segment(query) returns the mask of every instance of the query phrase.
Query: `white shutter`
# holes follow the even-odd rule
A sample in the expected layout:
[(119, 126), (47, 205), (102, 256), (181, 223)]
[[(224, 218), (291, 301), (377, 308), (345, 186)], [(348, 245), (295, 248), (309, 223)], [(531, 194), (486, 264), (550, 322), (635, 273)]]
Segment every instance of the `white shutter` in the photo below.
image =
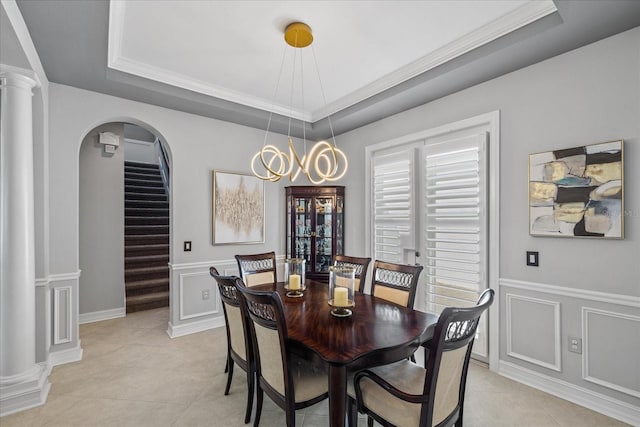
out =
[[(486, 165), (486, 147), (487, 134), (482, 134), (425, 145), (423, 153), (425, 176), (423, 197), (424, 209), (424, 254), (426, 285), (426, 311), (439, 314), (445, 306), (461, 307), (475, 305), (479, 295), (486, 287), (487, 257), (487, 241), (486, 196), (487, 192)], [(481, 325), (474, 347), (474, 352), (487, 357), (486, 319)]]
[(402, 151), (388, 154), (377, 154), (373, 159), (373, 192), (372, 196), (374, 212), (373, 213), (374, 259), (397, 263), (405, 263), (405, 250), (414, 248), (414, 230), (415, 218), (413, 170), (414, 156), (414, 149), (410, 148)]

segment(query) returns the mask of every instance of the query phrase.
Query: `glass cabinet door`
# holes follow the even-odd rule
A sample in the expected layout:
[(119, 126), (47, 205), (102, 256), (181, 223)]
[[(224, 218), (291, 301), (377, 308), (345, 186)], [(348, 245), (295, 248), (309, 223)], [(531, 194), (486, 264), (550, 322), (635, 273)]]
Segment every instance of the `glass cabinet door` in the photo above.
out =
[(344, 224), (344, 212), (343, 214), (344, 206), (344, 196), (338, 195), (336, 198), (336, 222), (335, 226), (336, 238), (336, 254), (344, 254), (343, 242), (344, 242), (343, 230)]
[(316, 213), (315, 222), (315, 272), (328, 272), (332, 262), (333, 240), (333, 225), (332, 221), (334, 206), (334, 198), (330, 196), (328, 197), (316, 197), (315, 202), (315, 209)]
[(306, 260), (306, 270), (311, 269), (312, 239), (312, 198), (300, 197), (293, 197), (293, 208), (295, 212), (294, 216), (295, 224), (295, 238), (293, 239), (291, 251), (292, 257), (303, 258)]

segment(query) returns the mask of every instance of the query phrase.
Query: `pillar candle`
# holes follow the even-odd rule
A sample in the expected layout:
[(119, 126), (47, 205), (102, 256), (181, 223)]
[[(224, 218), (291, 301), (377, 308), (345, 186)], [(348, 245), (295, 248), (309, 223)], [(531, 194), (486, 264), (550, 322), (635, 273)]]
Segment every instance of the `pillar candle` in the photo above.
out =
[(347, 288), (337, 287), (334, 291), (334, 305), (340, 307), (347, 307), (348, 305), (348, 290)]
[(292, 290), (296, 290), (300, 289), (300, 275), (296, 274), (291, 274), (289, 277), (289, 289)]

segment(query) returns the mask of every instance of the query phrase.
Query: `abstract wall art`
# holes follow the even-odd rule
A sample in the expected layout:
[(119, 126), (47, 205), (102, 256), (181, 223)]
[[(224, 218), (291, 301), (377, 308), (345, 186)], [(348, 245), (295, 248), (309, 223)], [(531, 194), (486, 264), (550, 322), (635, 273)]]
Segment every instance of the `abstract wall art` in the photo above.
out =
[(530, 234), (536, 236), (582, 237), (624, 239), (624, 197), (623, 140), (609, 142), (533, 154), (529, 155), (529, 210)]
[(264, 181), (251, 175), (219, 171), (213, 171), (213, 205), (212, 209), (213, 245), (228, 244), (257, 243), (264, 243)]

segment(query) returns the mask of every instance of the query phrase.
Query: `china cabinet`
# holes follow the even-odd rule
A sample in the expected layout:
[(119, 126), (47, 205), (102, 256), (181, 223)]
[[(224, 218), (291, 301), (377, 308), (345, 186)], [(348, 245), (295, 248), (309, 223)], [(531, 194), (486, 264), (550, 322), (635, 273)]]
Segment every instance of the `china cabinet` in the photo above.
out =
[(286, 188), (286, 258), (302, 258), (306, 260), (306, 277), (312, 280), (328, 282), (329, 269), (334, 255), (343, 254), (344, 248), (344, 186), (291, 186)]

